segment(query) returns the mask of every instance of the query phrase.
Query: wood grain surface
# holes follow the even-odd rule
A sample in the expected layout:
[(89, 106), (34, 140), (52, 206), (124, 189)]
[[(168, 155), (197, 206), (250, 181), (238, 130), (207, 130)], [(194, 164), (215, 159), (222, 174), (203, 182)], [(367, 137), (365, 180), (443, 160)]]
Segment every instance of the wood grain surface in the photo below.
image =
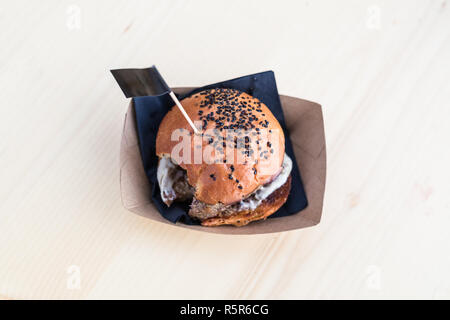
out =
[[(0, 1), (0, 138), (0, 299), (192, 298), (273, 299), (288, 298), (450, 298), (450, 203), (449, 199), (450, 75), (450, 4), (443, 0), (347, 1), (55, 1)], [(328, 161), (324, 211), (320, 225), (311, 228), (272, 235), (245, 236), (212, 235), (156, 223), (128, 212), (121, 205), (119, 187), (119, 147), (124, 114), (128, 104), (108, 70), (123, 67), (146, 67), (155, 63), (171, 86), (199, 86), (265, 70), (274, 69), (280, 93), (321, 103), (324, 115)]]

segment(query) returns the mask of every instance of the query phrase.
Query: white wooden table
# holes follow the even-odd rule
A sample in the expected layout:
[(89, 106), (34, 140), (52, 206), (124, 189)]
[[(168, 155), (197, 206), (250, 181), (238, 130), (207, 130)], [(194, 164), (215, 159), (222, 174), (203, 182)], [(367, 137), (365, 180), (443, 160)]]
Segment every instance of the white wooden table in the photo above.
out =
[[(238, 298), (450, 298), (450, 150), (450, 4), (443, 1), (296, 1), (280, 6), (274, 1), (5, 1), (0, 1), (0, 83), (1, 93), (0, 122), (0, 297), (4, 299), (43, 298)], [(287, 233), (256, 236), (223, 236), (191, 231), (155, 223), (125, 211), (121, 205), (119, 189), (119, 142), (127, 102), (109, 72), (110, 68), (145, 67), (155, 63), (172, 86), (198, 86), (270, 69), (275, 71), (280, 93), (315, 101), (323, 105), (328, 153), (328, 173), (322, 222), (316, 227)]]

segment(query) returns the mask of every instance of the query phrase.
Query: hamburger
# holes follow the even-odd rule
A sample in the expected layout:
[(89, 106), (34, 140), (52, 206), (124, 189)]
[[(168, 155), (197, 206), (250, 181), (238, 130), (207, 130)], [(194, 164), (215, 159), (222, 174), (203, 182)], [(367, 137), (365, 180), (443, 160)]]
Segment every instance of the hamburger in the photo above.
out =
[(285, 153), (285, 143), (283, 131), (279, 123), (265, 104), (248, 94), (237, 90), (224, 88), (213, 88), (196, 93), (180, 101), (186, 112), (193, 121), (201, 134), (195, 134), (177, 107), (173, 107), (163, 119), (158, 130), (156, 142), (156, 153), (159, 158), (157, 176), (162, 200), (168, 207), (175, 201), (190, 201), (189, 216), (200, 221), (203, 226), (213, 226), (226, 225), (243, 226), (253, 221), (264, 219), (277, 211), (287, 200), (291, 186), (292, 161)]

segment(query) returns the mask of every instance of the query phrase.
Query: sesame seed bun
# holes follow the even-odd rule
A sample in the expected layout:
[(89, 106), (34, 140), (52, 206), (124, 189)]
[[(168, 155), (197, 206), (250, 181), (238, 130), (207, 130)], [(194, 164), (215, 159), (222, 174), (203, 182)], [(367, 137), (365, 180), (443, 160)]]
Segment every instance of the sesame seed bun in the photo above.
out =
[[(279, 123), (268, 108), (262, 102), (248, 94), (232, 89), (220, 89), (216, 88), (200, 92), (182, 100), (181, 103), (189, 116), (201, 128), (202, 136), (194, 135), (193, 131), (177, 107), (173, 106), (161, 122), (158, 132), (156, 142), (156, 152), (159, 157), (168, 156), (186, 171), (189, 184), (195, 188), (195, 198), (207, 204), (221, 203), (227, 205), (237, 202), (245, 198), (259, 187), (271, 181), (280, 171), (284, 155), (284, 135)], [(188, 147), (192, 157), (185, 157), (184, 152), (179, 152), (181, 138), (176, 135), (182, 133), (192, 138)], [(226, 131), (233, 134), (227, 141)], [(200, 162), (195, 160), (196, 154), (200, 154)], [(176, 139), (173, 141), (174, 131)], [(217, 161), (222, 156), (222, 160)]]

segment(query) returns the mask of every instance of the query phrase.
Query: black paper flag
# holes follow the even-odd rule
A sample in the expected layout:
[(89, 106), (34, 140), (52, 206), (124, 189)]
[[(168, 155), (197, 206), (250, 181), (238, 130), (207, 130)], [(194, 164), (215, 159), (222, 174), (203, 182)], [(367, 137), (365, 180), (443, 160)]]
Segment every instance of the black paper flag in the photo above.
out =
[(111, 70), (111, 72), (127, 98), (131, 97), (146, 96), (158, 96), (164, 94), (169, 93), (170, 89), (154, 65), (153, 67), (142, 69), (119, 69)]

